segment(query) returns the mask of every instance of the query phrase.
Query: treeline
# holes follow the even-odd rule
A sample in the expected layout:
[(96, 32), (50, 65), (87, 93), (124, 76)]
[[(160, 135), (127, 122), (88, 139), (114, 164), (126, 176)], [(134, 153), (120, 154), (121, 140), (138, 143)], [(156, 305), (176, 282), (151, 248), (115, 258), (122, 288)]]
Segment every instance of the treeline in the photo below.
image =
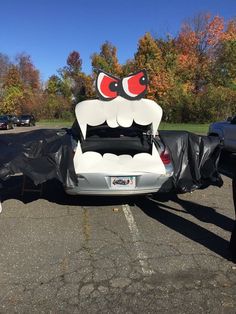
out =
[(162, 106), (164, 114), (163, 120), (171, 122), (207, 122), (224, 118), (229, 115), (236, 114), (236, 19), (226, 21), (218, 16), (212, 17), (208, 14), (200, 14), (192, 20), (183, 24), (178, 35), (174, 38), (169, 35), (164, 38), (154, 38), (150, 33), (146, 33), (139, 41), (133, 59), (129, 59), (125, 64), (120, 64), (117, 57), (117, 48), (111, 43), (107, 42), (103, 43), (99, 53), (95, 53), (91, 56), (92, 74), (88, 75), (82, 72), (82, 61), (78, 51), (71, 52), (66, 61), (66, 65), (58, 70), (56, 74), (51, 76), (47, 82), (43, 84), (40, 80), (39, 72), (32, 63), (30, 56), (23, 54), (18, 55), (14, 62), (10, 62), (9, 57), (0, 53), (0, 113), (33, 113), (39, 118), (68, 118), (72, 116), (75, 104), (83, 100), (96, 97), (94, 83), (97, 69), (102, 69), (109, 73), (122, 77), (144, 68), (147, 70), (149, 78), (148, 98), (153, 99)]

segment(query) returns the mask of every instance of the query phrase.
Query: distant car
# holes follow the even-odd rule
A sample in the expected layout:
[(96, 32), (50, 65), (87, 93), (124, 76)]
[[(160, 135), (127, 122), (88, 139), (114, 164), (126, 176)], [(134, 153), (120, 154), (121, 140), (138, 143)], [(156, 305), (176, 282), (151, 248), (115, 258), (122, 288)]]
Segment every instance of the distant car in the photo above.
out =
[(9, 130), (7, 129), (12, 129), (13, 127), (13, 123), (9, 117), (7, 116), (9, 115), (1, 115), (0, 118), (0, 129)]
[(23, 114), (25, 115), (20, 115), (16, 121), (16, 125), (19, 126), (35, 126), (36, 121), (34, 116), (29, 114)]
[(222, 142), (223, 146), (223, 149), (230, 152), (236, 153), (236, 114), (235, 116), (227, 118), (227, 120), (218, 122), (211, 123), (209, 127), (208, 135), (217, 136), (219, 137)]
[(12, 116), (12, 119), (14, 126), (18, 126), (17, 125), (19, 122), (19, 117), (17, 116)]

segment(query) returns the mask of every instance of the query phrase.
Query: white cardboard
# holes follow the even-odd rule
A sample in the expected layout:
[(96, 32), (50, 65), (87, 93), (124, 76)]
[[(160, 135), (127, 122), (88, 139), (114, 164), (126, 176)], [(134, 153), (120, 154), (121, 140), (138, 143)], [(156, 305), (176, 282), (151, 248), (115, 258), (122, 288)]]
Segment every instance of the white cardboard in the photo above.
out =
[[(128, 100), (119, 96), (111, 101), (93, 100), (84, 101), (78, 104), (75, 109), (76, 117), (85, 138), (86, 138), (86, 133), (87, 125), (94, 126), (102, 124), (106, 121), (109, 126), (113, 128), (120, 126), (129, 128), (133, 122), (143, 126), (152, 124), (153, 128), (153, 133), (156, 134), (162, 117), (162, 108), (152, 100), (145, 99), (135, 100)], [(87, 152), (83, 153), (79, 142), (74, 158), (75, 171), (77, 174), (90, 173), (110, 173), (123, 174), (132, 172), (146, 172), (160, 174), (165, 174), (166, 172), (165, 167), (154, 144), (152, 154), (142, 153), (136, 154), (135, 156), (123, 155), (118, 156), (114, 154), (109, 154), (109, 153), (102, 155), (96, 152)]]

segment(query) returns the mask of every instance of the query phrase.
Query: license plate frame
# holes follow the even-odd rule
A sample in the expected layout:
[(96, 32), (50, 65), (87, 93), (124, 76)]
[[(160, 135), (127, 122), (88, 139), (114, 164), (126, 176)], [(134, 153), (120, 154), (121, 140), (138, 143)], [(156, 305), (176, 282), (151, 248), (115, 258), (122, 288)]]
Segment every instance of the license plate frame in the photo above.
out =
[(136, 185), (136, 177), (134, 176), (114, 176), (110, 177), (110, 183), (111, 189), (118, 190), (123, 189), (127, 190), (131, 189), (135, 189)]

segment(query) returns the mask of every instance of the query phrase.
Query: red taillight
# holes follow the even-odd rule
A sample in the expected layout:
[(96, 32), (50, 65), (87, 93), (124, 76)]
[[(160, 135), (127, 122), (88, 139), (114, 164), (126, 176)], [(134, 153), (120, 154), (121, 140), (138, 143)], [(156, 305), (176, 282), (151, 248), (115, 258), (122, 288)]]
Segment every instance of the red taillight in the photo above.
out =
[(160, 157), (164, 165), (167, 165), (171, 163), (171, 159), (169, 154), (167, 150), (165, 150), (161, 153)]

